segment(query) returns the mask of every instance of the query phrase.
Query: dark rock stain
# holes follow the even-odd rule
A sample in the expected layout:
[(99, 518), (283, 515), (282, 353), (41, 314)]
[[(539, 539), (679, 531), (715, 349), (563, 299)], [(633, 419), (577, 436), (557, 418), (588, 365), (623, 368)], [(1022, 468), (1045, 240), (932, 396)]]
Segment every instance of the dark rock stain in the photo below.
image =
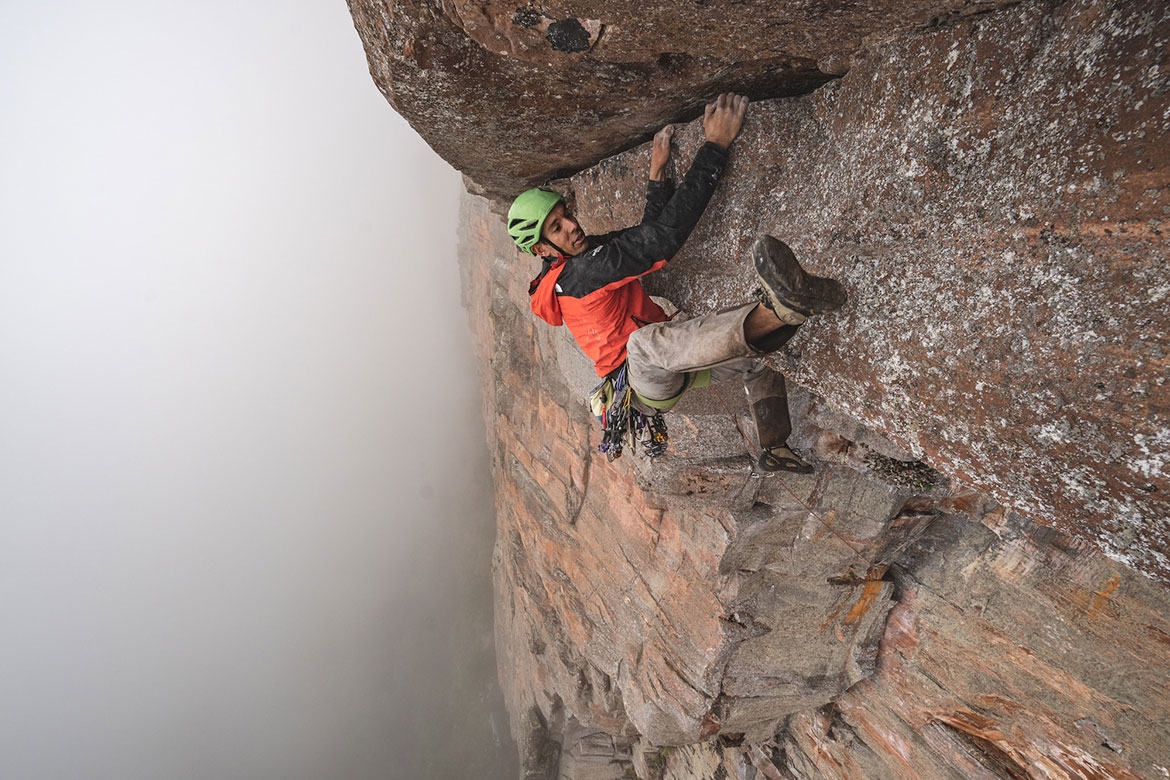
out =
[(515, 9), (512, 19), (513, 24), (528, 29), (535, 27), (540, 23), (541, 17), (540, 12), (531, 6), (522, 6)]
[(549, 26), (547, 37), (554, 50), (569, 53), (588, 51), (590, 47), (589, 40), (589, 33), (579, 20), (572, 18), (556, 22)]

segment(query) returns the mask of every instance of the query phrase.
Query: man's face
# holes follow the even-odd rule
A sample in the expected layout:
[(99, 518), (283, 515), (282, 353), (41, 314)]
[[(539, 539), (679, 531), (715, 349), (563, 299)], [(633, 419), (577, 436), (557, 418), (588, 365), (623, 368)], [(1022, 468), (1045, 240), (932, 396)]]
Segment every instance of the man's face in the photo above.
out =
[[(583, 252), (588, 248), (584, 232), (576, 221), (567, 213), (563, 203), (558, 203), (545, 219), (541, 234), (542, 239), (541, 243), (549, 242), (569, 256), (574, 256)], [(547, 254), (554, 254), (554, 247), (549, 247)], [(539, 242), (536, 248), (540, 249)]]

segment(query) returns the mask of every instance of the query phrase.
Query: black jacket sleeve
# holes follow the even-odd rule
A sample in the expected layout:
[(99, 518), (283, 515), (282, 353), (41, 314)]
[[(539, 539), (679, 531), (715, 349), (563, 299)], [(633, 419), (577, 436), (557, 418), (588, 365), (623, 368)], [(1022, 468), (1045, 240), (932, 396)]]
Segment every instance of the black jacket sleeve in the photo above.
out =
[[(581, 297), (611, 284), (647, 273), (657, 262), (671, 259), (683, 245), (702, 215), (713, 194), (727, 159), (728, 152), (715, 144), (706, 143), (700, 149), (678, 189), (669, 195), (669, 188), (649, 187), (645, 214), (653, 216), (637, 226), (602, 237), (603, 244), (570, 260), (559, 280), (563, 294)], [(659, 209), (654, 198), (666, 196), (665, 202)]]
[(663, 181), (648, 181), (646, 203), (642, 219), (643, 223), (657, 219), (674, 193), (675, 189), (672, 181), (668, 179)]

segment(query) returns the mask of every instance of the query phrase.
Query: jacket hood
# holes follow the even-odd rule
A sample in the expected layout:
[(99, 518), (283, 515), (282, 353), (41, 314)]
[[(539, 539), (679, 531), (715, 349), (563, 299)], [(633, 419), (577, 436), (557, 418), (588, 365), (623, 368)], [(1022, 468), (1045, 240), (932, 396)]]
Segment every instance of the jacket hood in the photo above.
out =
[(537, 277), (529, 285), (530, 304), (532, 311), (543, 320), (554, 326), (559, 326), (564, 322), (557, 294), (557, 280), (565, 265), (566, 257), (560, 256), (545, 267)]

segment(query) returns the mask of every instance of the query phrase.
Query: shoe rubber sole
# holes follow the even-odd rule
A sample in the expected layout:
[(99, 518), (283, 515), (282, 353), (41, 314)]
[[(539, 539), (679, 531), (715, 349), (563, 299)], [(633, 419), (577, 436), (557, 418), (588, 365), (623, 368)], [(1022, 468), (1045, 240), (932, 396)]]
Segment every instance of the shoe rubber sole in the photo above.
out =
[(791, 249), (784, 243), (770, 236), (763, 235), (754, 242), (752, 250), (757, 277), (769, 298), (783, 306), (806, 316), (830, 312), (841, 307), (846, 302), (846, 293), (840, 283), (833, 279), (808, 274), (800, 265)]

